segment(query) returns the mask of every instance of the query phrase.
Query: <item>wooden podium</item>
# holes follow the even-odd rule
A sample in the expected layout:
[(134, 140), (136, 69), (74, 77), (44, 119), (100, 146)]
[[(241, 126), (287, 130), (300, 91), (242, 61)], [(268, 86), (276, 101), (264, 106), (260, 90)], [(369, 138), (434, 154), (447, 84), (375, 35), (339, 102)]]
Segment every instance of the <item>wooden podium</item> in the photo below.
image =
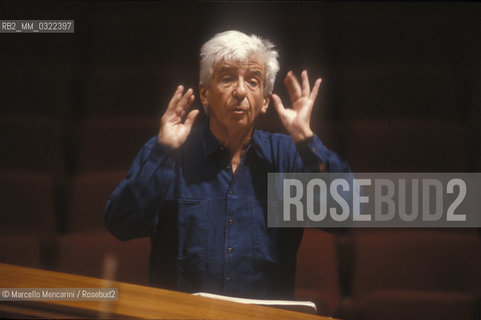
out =
[(0, 264), (0, 288), (118, 288), (118, 301), (0, 301), (0, 317), (17, 318), (85, 318), (137, 318), (160, 319), (240, 319), (244, 320), (253, 319), (331, 319), (318, 316), (268, 307), (242, 304), (196, 296), (185, 293), (88, 277), (3, 264)]

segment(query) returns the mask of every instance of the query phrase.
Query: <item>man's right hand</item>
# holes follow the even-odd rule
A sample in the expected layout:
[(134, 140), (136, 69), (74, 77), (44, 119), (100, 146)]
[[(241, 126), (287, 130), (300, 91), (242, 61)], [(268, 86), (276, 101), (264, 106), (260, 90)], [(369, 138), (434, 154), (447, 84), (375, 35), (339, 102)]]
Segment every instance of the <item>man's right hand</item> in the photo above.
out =
[(175, 149), (180, 147), (184, 143), (192, 128), (195, 118), (199, 114), (199, 110), (193, 110), (186, 114), (195, 99), (192, 88), (189, 88), (183, 95), (184, 88), (181, 84), (177, 88), (164, 114), (161, 119), (160, 128), (158, 136), (158, 142), (171, 147)]

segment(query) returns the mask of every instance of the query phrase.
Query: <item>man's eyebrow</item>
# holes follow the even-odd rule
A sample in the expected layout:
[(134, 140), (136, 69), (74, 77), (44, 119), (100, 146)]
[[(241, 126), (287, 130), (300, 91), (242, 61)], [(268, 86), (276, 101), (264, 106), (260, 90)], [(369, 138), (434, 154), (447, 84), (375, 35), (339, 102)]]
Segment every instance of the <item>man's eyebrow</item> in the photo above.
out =
[(259, 76), (257, 77), (263, 78), (263, 73), (258, 69), (252, 69), (248, 71), (250, 72), (248, 73), (254, 74), (255, 76)]
[[(256, 68), (251, 68), (253, 69), (248, 69), (247, 72), (249, 74), (257, 77), (261, 79), (264, 79), (264, 75), (262, 71), (260, 69)], [(221, 66), (217, 72), (220, 75), (233, 72), (237, 69), (236, 67), (228, 66)]]
[(226, 72), (230, 72), (234, 70), (236, 68), (232, 67), (226, 66), (221, 66), (218, 72), (221, 73)]

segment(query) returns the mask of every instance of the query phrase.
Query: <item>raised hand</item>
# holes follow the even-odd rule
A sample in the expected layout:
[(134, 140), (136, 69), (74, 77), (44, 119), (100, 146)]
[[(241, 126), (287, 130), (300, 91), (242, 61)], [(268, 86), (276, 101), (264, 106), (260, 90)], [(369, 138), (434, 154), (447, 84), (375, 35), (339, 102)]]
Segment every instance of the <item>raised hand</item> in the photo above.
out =
[(193, 110), (187, 113), (195, 98), (192, 90), (190, 87), (183, 95), (184, 88), (181, 84), (177, 88), (169, 103), (167, 109), (162, 117), (158, 137), (158, 141), (173, 148), (178, 148), (184, 143), (192, 128), (195, 119), (199, 112), (199, 110)]
[(282, 123), (289, 133), (295, 142), (298, 142), (314, 136), (310, 126), (310, 120), (313, 106), (319, 90), (322, 79), (318, 77), (311, 92), (307, 72), (305, 69), (301, 74), (302, 85), (300, 85), (296, 77), (292, 71), (288, 72), (284, 81), (284, 83), (289, 93), (290, 99), (292, 104), (292, 108), (285, 108), (279, 96), (273, 93), (272, 97), (273, 101)]

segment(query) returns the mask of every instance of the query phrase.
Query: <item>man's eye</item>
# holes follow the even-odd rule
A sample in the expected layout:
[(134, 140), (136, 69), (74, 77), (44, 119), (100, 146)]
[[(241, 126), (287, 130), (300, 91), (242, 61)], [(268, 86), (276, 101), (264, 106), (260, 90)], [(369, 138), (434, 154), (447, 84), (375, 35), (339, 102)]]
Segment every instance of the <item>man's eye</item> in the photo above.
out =
[(248, 83), (252, 86), (256, 86), (258, 85), (258, 81), (255, 79), (252, 79), (248, 80)]
[(229, 83), (233, 81), (231, 77), (223, 77), (222, 80), (223, 83)]

